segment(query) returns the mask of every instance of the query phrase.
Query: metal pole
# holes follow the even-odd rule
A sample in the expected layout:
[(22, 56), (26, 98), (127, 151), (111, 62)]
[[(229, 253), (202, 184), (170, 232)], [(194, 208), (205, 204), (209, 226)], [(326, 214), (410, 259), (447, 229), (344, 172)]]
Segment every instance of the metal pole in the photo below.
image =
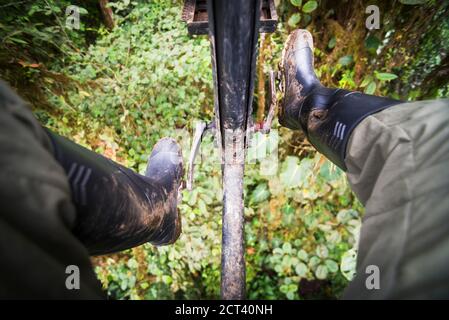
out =
[(254, 83), (260, 8), (260, 0), (208, 0), (209, 36), (211, 41), (213, 72), (214, 77), (216, 125), (221, 145), (223, 164), (223, 186), (224, 190), (223, 201), (222, 257), (221, 294), (223, 299), (245, 299), (245, 269), (244, 250), (243, 183), (246, 137), (246, 130), (250, 120)]

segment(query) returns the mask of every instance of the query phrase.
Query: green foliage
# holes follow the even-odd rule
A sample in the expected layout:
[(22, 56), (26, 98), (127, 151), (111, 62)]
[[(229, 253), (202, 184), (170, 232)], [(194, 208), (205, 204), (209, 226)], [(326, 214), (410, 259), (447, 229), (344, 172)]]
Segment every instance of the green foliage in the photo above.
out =
[[(80, 30), (62, 29), (58, 21), (64, 18), (64, 9), (69, 2), (47, 0), (9, 7), (1, 14), (0, 33), (4, 46), (0, 52), (0, 61), (8, 61), (19, 52), (25, 52), (23, 69), (34, 79), (41, 81), (48, 105), (36, 104), (35, 111), (41, 122), (58, 132), (129, 167), (143, 172), (153, 144), (162, 136), (171, 136), (181, 141), (184, 150), (189, 150), (188, 137), (195, 119), (212, 120), (213, 96), (209, 41), (204, 37), (190, 37), (179, 18), (181, 10), (179, 1), (154, 0), (149, 3), (124, 0), (111, 2), (117, 25), (111, 32), (101, 27), (93, 28), (88, 19)], [(245, 230), (248, 298), (253, 299), (278, 299), (337, 298), (354, 275), (357, 245), (363, 209), (350, 190), (343, 172), (317, 154), (290, 130), (279, 129), (279, 167), (272, 176), (263, 176), (260, 171), (260, 163), (247, 165), (244, 184), (245, 200)], [(181, 237), (173, 246), (155, 247), (148, 244), (113, 255), (95, 258), (96, 271), (110, 297), (118, 299), (163, 299), (218, 298), (220, 285), (221, 229), (222, 196), (220, 167), (214, 143), (210, 137), (206, 137), (202, 146), (203, 160), (197, 165), (194, 191), (184, 191), (180, 208), (183, 230)], [(422, 92), (410, 91), (409, 83), (417, 81), (417, 72), (427, 75), (442, 65), (441, 48), (449, 48), (449, 22), (444, 22), (423, 36), (421, 49), (413, 56), (402, 47), (388, 46), (390, 36), (398, 26), (386, 25), (389, 34), (364, 31), (356, 48), (338, 28), (329, 28), (323, 39), (316, 37), (317, 74), (325, 84), (352, 89), (363, 88), (366, 93), (389, 93), (393, 85), (401, 85), (401, 94), (411, 98), (420, 96)], [(291, 0), (282, 2), (279, 8), (281, 19), (276, 33), (270, 36), (264, 70), (268, 70), (277, 65), (288, 28), (305, 27), (319, 28), (321, 23), (336, 18), (337, 14), (325, 6), (327, 2)], [(272, 150), (273, 141), (259, 134), (257, 143), (247, 152), (256, 158), (267, 148)], [(398, 56), (407, 58), (401, 70), (393, 63)], [(444, 95), (446, 86), (428, 86), (437, 90), (431, 94)], [(86, 6), (88, 16), (96, 22), (95, 8)], [(443, 35), (439, 50), (433, 41)], [(11, 68), (1, 74), (11, 80)], [(45, 64), (45, 70), (34, 67), (35, 63)], [(426, 3), (424, 9), (434, 8)], [(95, 42), (86, 35), (94, 35)]]
[(430, 0), (398, 0), (402, 3), (408, 5), (412, 5), (423, 4), (429, 1)]
[[(268, 193), (265, 187), (264, 178), (257, 176), (257, 166), (249, 166), (247, 172), (246, 189), (253, 190), (251, 194), (270, 194), (268, 201), (255, 203), (250, 200), (246, 215), (248, 222), (246, 229), (248, 282), (250, 298), (280, 298), (292, 299), (307, 298), (307, 295), (301, 295), (301, 286), (319, 280), (326, 280), (315, 294), (320, 297), (336, 297), (347, 282), (347, 278), (340, 270), (341, 257), (356, 244), (360, 225), (360, 205), (355, 202), (347, 188), (344, 175), (333, 165), (326, 161), (317, 169), (313, 169), (319, 158), (308, 158), (300, 159), (289, 155), (283, 163), (276, 176), (268, 177)], [(343, 209), (349, 204), (353, 209)], [(271, 282), (272, 289), (267, 289)], [(335, 201), (328, 201), (331, 197)], [(326, 281), (331, 280), (332, 285)]]
[[(121, 148), (114, 151), (119, 159), (123, 159), (127, 165), (139, 170), (144, 166), (152, 145), (163, 136), (173, 135), (174, 128), (190, 128), (190, 120), (211, 116), (211, 110), (201, 107), (212, 105), (211, 92), (211, 72), (208, 40), (203, 38), (190, 39), (178, 16), (180, 8), (161, 2), (154, 2), (150, 7), (142, 5), (137, 7), (128, 15), (120, 21), (121, 25), (111, 33), (106, 34), (85, 52), (75, 52), (70, 55), (71, 64), (56, 71), (70, 76), (77, 84), (75, 90), (52, 96), (48, 99), (62, 111), (68, 124), (57, 122), (48, 123), (52, 128), (70, 136), (79, 135), (79, 140), (87, 144), (95, 136), (100, 138), (99, 145), (107, 144), (107, 139), (112, 140)], [(80, 133), (80, 124), (85, 131)]]
[(303, 20), (303, 27), (307, 26), (311, 21), (311, 17), (310, 14), (318, 8), (318, 2), (316, 1), (308, 1), (303, 4), (303, 0), (290, 0), (290, 2), (298, 11), (302, 11), (303, 15), (302, 16), (300, 12), (294, 12), (289, 18), (287, 22), (288, 25), (292, 28), (293, 28), (297, 27), (299, 23)]
[(329, 40), (328, 47), (329, 49), (333, 49), (335, 47), (336, 43), (336, 37), (334, 36)]
[(288, 21), (288, 25), (292, 27), (294, 27), (300, 22), (301, 18), (301, 14), (299, 13), (295, 13), (292, 15), (291, 16)]
[[(55, 96), (54, 103), (64, 110), (69, 123), (80, 120), (80, 113), (89, 119), (82, 135), (80, 129), (56, 121), (50, 123), (59, 131), (69, 130), (68, 134), (78, 137), (81, 142), (89, 145), (89, 137), (106, 131), (101, 139), (108, 141), (105, 148), (117, 148), (117, 158), (126, 164), (139, 168), (144, 164), (152, 144), (162, 135), (176, 135), (175, 128), (190, 127), (188, 119), (211, 118), (212, 97), (209, 44), (205, 38), (192, 38), (186, 35), (185, 26), (177, 20), (181, 8), (167, 5), (165, 1), (154, 1), (150, 7), (137, 6), (121, 21), (120, 28), (104, 36), (82, 56), (73, 56), (75, 63), (61, 71), (69, 74), (79, 82), (99, 84), (69, 93), (71, 107)], [(274, 176), (267, 177), (260, 175), (260, 164), (247, 165), (245, 184), (246, 253), (248, 297), (252, 299), (302, 298), (299, 281), (311, 282), (320, 279), (331, 280), (322, 285), (316, 294), (325, 297), (334, 297), (339, 295), (347, 280), (338, 269), (342, 255), (353, 247), (355, 240), (350, 228), (339, 224), (336, 219), (340, 210), (353, 207), (354, 200), (340, 171), (328, 163), (314, 169), (318, 158), (300, 158), (290, 155), (281, 164)], [(221, 246), (221, 206), (222, 200), (220, 167), (214, 154), (214, 144), (211, 138), (205, 138), (202, 147), (203, 159), (197, 167), (194, 191), (184, 191), (180, 207), (184, 231), (179, 240), (172, 246), (156, 248), (146, 245), (97, 262), (97, 274), (112, 297), (129, 299), (218, 298), (219, 293)], [(256, 144), (249, 153), (259, 154), (274, 142), (259, 136)], [(309, 256), (318, 258), (318, 264), (309, 263)], [(282, 249), (282, 259), (278, 262), (278, 249)], [(327, 248), (317, 252), (318, 245)], [(361, 212), (361, 206), (356, 203), (355, 208)], [(144, 103), (135, 103), (144, 97)], [(277, 46), (277, 56), (282, 46)], [(325, 258), (323, 250), (329, 251)], [(334, 199), (331, 206), (328, 199)], [(361, 219), (358, 213), (354, 219)]]
[(365, 42), (365, 46), (367, 50), (370, 54), (375, 55), (377, 51), (381, 44), (380, 40), (375, 36), (374, 35), (370, 35), (366, 38)]
[(393, 80), (397, 78), (398, 78), (398, 76), (394, 74), (390, 73), (386, 73), (376, 72), (375, 73), (376, 78), (380, 80), (381, 81), (388, 81)]
[(291, 4), (298, 7), (301, 7), (302, 3), (302, 0), (290, 0)]
[(341, 57), (338, 61), (338, 63), (342, 66), (348, 66), (352, 63), (353, 63), (354, 60), (352, 55), (348, 55)]
[[(16, 51), (28, 52), (35, 58), (45, 59), (49, 54), (51, 58), (56, 52), (67, 52), (71, 50), (75, 44), (83, 44), (82, 34), (71, 31), (65, 27), (65, 8), (72, 4), (70, 1), (63, 1), (45, 0), (26, 3), (26, 7), (20, 6), (21, 3), (12, 4), (1, 10), (0, 17), (0, 36), (4, 48), (10, 52)], [(85, 30), (85, 25), (81, 19), (80, 28), (81, 32)], [(81, 6), (80, 14), (84, 15), (88, 11)], [(22, 14), (24, 10), (27, 14)]]
[[(61, 87), (67, 84), (67, 78), (58, 74), (55, 74), (48, 70), (47, 64), (56, 65), (65, 65), (68, 61), (67, 57), (73, 53), (82, 50), (97, 37), (99, 27), (101, 19), (97, 16), (88, 13), (98, 11), (95, 2), (89, 2), (78, 0), (63, 0), (59, 1), (51, 0), (39, 0), (37, 1), (9, 1), (5, 4), (0, 5), (0, 77), (15, 86), (24, 98), (33, 104), (49, 109), (50, 105), (46, 100), (46, 91), (51, 84), (55, 82)], [(71, 5), (77, 5), (80, 10), (80, 30), (72, 30), (66, 27), (66, 8)]]
[(302, 8), (302, 11), (305, 13), (310, 13), (316, 10), (318, 6), (318, 5), (317, 1), (308, 1), (307, 4), (306, 2)]
[[(334, 6), (332, 2), (320, 2), (312, 17), (312, 22), (308, 25), (302, 20), (301, 27), (307, 26), (312, 33), (316, 32), (323, 36), (315, 37), (316, 57), (315, 65), (324, 84), (328, 86), (342, 86), (349, 89), (362, 90), (366, 93), (393, 97), (397, 99), (410, 100), (445, 97), (449, 92), (449, 86), (446, 74), (449, 67), (449, 60), (445, 54), (449, 49), (449, 20), (447, 16), (449, 9), (449, 3), (445, 1), (402, 1), (403, 4), (421, 4), (413, 6), (381, 0), (377, 0), (372, 3), (381, 7), (381, 26), (379, 30), (369, 30), (364, 27), (366, 15), (350, 2), (345, 6)], [(292, 8), (289, 12), (295, 13), (298, 9)]]
[(283, 184), (287, 188), (300, 188), (305, 182), (307, 177), (311, 174), (311, 170), (313, 165), (312, 159), (303, 159), (301, 162), (296, 156), (288, 156), (286, 160), (283, 164), (285, 168), (280, 174), (280, 178)]

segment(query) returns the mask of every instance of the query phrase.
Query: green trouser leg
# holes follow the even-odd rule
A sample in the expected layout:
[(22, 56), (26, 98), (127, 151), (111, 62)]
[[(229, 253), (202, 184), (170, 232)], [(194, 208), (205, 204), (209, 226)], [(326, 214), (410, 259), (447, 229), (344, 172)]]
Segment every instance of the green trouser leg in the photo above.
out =
[[(343, 297), (348, 299), (419, 298), (449, 298), (449, 100), (436, 100), (401, 104), (390, 108), (366, 118), (356, 128), (351, 136), (347, 150), (345, 162), (348, 169), (347, 174), (352, 188), (366, 208), (366, 213), (363, 219), (357, 262), (357, 274), (346, 290)], [(367, 289), (366, 282), (373, 283), (369, 276), (374, 273), (366, 268), (371, 265), (378, 266), (380, 274), (380, 289)]]
[[(52, 153), (50, 140), (45, 132), (22, 101), (0, 82), (0, 263), (0, 299), (29, 298), (50, 299), (92, 299), (105, 298), (99, 282), (94, 274), (87, 250), (72, 233), (76, 215), (75, 208), (72, 203), (69, 183), (63, 169), (57, 162)], [(66, 279), (75, 272), (66, 268), (71, 265), (79, 267), (80, 283), (79, 290), (66, 288)], [(69, 284), (76, 283), (69, 280)]]

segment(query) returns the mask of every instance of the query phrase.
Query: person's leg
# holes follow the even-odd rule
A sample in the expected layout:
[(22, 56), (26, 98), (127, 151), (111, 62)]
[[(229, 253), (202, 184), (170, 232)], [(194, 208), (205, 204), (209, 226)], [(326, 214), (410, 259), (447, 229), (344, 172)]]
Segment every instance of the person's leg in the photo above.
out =
[[(401, 104), (366, 118), (355, 129), (350, 139), (345, 161), (348, 169), (348, 178), (353, 189), (366, 208), (359, 245), (357, 265), (357, 275), (346, 290), (344, 297), (353, 299), (364, 298), (449, 298), (449, 203), (449, 100), (435, 100)], [(368, 290), (365, 283), (369, 275), (366, 271), (369, 265), (378, 266), (380, 273), (380, 290)]]
[[(449, 137), (449, 104), (447, 100), (431, 102), (421, 102), (406, 104), (390, 99), (322, 87), (313, 71), (312, 37), (306, 30), (298, 30), (290, 37), (285, 49), (283, 64), (285, 76), (285, 95), (280, 114), (280, 122), (290, 128), (303, 130), (311, 143), (332, 161), (348, 173), (348, 178), (354, 191), (366, 208), (360, 239), (356, 278), (350, 284), (345, 294), (345, 298), (368, 298), (445, 297), (449, 296), (448, 274), (449, 258), (449, 237), (447, 228), (443, 221), (449, 217), (449, 169), (449, 146), (446, 141)], [(369, 290), (366, 285), (367, 276), (366, 268), (371, 265), (378, 266), (380, 273), (380, 290)]]
[[(162, 139), (154, 148), (144, 177), (112, 161), (78, 145), (41, 127), (22, 101), (4, 83), (0, 84), (0, 202), (2, 208), (0, 219), (0, 297), (73, 298), (85, 298), (102, 297), (101, 291), (90, 264), (88, 254), (102, 254), (127, 249), (146, 242), (160, 245), (172, 243), (178, 238), (181, 228), (177, 205), (183, 170), (180, 148), (173, 139)], [(80, 269), (81, 290), (66, 290), (65, 281), (68, 276), (65, 272), (68, 265), (75, 265)]]
[[(0, 82), (0, 262), (0, 298), (5, 299), (23, 298), (58, 299), (82, 298), (87, 299), (97, 299), (107, 297), (102, 293), (100, 284), (92, 269), (87, 250), (71, 231), (76, 222), (76, 210), (71, 200), (71, 192), (66, 175), (51, 153), (51, 144), (46, 134), (22, 101), (4, 83)], [(79, 290), (69, 290), (66, 286), (67, 277), (66, 268), (72, 265), (79, 268), (80, 282)]]
[(352, 131), (365, 117), (397, 104), (401, 103), (401, 101), (340, 89), (324, 87), (317, 78), (314, 71), (313, 50), (313, 37), (307, 30), (296, 30), (290, 34), (284, 48), (281, 63), (281, 69), (284, 75), (284, 87), (285, 91), (279, 114), (279, 120), (282, 125), (292, 129), (301, 129), (305, 134), (312, 145), (342, 169), (346, 169), (344, 160), (347, 144)]
[(72, 199), (75, 205), (77, 213), (77, 219), (73, 232), (87, 248), (90, 254), (96, 255), (120, 251), (148, 242), (157, 245), (171, 244), (179, 237), (181, 230), (181, 223), (177, 208), (179, 192), (183, 173), (182, 157), (180, 147), (173, 139), (165, 138), (160, 140), (155, 146), (149, 159), (145, 176), (138, 174), (131, 170), (54, 133), (47, 131), (50, 138), (56, 159), (63, 167), (68, 177), (72, 192)]

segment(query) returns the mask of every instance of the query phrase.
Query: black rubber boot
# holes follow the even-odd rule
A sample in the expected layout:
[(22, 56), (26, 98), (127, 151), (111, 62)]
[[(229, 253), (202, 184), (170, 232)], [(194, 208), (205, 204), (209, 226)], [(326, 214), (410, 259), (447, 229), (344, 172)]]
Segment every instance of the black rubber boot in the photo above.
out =
[(397, 100), (338, 89), (332, 89), (322, 86), (315, 74), (313, 64), (313, 37), (307, 30), (295, 30), (288, 38), (283, 53), (281, 64), (281, 70), (284, 75), (284, 95), (279, 114), (279, 121), (282, 125), (292, 129), (302, 129), (313, 146), (339, 167), (346, 170), (344, 162), (347, 144), (352, 131), (365, 117), (402, 102)]
[(72, 193), (73, 201), (77, 209), (77, 221), (73, 232), (87, 248), (90, 254), (97, 255), (115, 252), (134, 247), (147, 242), (157, 245), (169, 244), (175, 242), (181, 233), (181, 222), (177, 207), (183, 173), (181, 149), (174, 139), (165, 138), (160, 140), (155, 146), (149, 160), (145, 176), (138, 174), (131, 170), (54, 133), (47, 131), (53, 145), (55, 157), (67, 173)]

